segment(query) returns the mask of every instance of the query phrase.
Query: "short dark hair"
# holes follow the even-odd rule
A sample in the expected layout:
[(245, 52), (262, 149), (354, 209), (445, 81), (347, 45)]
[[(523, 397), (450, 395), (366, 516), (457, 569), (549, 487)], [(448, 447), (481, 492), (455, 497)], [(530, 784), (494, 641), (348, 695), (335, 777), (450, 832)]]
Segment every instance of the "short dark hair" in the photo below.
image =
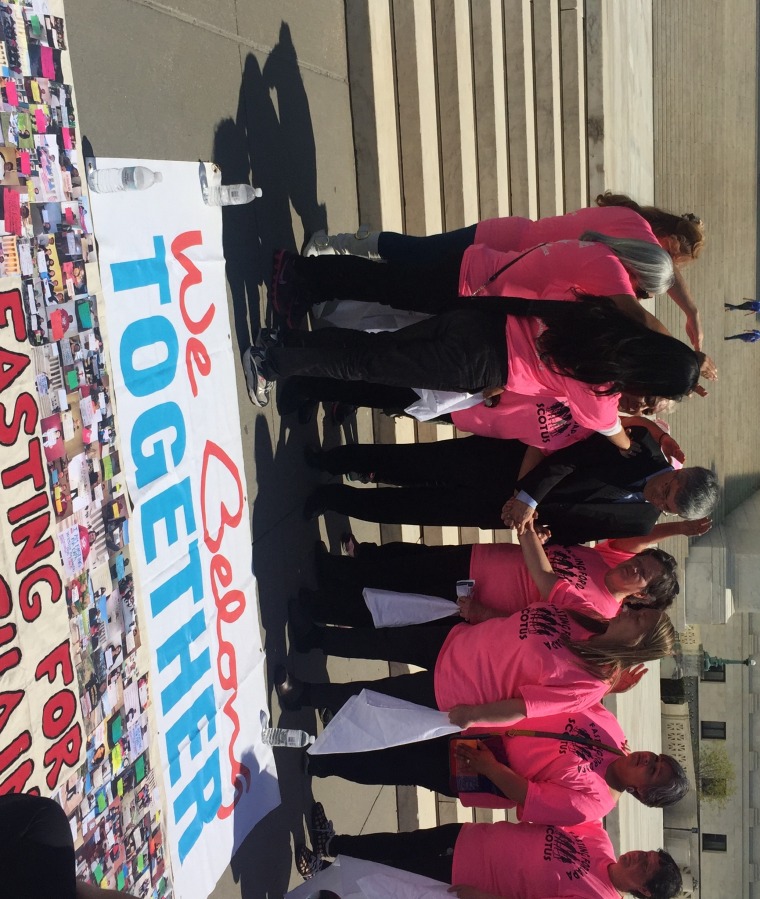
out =
[[(657, 851), (660, 858), (660, 865), (657, 871), (645, 885), (651, 895), (651, 899), (674, 899), (682, 890), (683, 883), (680, 869), (671, 855), (661, 849)], [(631, 890), (632, 895), (640, 899), (648, 899), (640, 891)]]
[(649, 600), (646, 605), (650, 608), (656, 608), (662, 610), (669, 608), (680, 591), (680, 587), (677, 575), (677, 563), (675, 558), (665, 551), (657, 548), (647, 548), (636, 555), (652, 557), (662, 568), (662, 573), (650, 581), (646, 589)]
[(711, 470), (700, 467), (682, 468), (678, 473), (682, 484), (675, 497), (675, 503), (680, 517), (689, 520), (695, 520), (710, 514), (717, 504), (719, 497), (719, 484), (716, 476)]
[(681, 800), (691, 788), (685, 771), (678, 761), (670, 755), (664, 755), (663, 757), (671, 767), (672, 777), (666, 785), (643, 790), (636, 795), (645, 806), (656, 808), (662, 808), (670, 806)]

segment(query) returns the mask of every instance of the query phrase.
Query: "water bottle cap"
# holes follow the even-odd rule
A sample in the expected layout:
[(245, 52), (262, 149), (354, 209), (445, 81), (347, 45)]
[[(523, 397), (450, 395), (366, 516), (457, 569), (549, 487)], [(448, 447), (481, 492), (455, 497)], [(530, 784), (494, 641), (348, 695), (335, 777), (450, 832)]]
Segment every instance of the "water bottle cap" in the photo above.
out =
[(163, 176), (161, 172), (154, 172), (154, 181), (157, 183), (162, 182), (163, 178)]

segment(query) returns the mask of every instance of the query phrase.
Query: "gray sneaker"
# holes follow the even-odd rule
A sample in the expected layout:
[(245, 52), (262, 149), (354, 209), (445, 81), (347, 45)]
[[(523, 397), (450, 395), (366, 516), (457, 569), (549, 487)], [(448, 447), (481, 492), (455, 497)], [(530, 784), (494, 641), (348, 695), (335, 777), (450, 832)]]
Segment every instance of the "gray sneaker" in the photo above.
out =
[(266, 379), (263, 373), (264, 351), (260, 348), (252, 346), (245, 351), (243, 358), (243, 365), (248, 393), (251, 402), (262, 408), (268, 405), (270, 401), (270, 394), (275, 383)]

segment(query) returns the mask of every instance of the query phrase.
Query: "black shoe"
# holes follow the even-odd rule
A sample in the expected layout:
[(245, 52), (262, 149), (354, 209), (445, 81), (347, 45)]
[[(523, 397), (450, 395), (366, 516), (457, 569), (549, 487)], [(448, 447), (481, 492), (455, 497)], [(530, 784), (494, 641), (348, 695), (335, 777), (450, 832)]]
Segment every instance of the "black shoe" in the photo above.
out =
[(265, 352), (274, 347), (279, 347), (283, 346), (282, 333), (280, 328), (260, 328), (256, 333), (253, 345)]
[(296, 847), (295, 860), (296, 867), (299, 873), (305, 880), (309, 880), (326, 867), (329, 864), (326, 862), (304, 845)]
[(324, 514), (327, 509), (327, 497), (325, 491), (325, 487), (330, 485), (324, 485), (315, 489), (306, 500), (303, 507), (303, 516), (308, 521), (312, 521)]
[(315, 623), (302, 603), (300, 599), (294, 597), (289, 602), (288, 607), (291, 644), (300, 652), (306, 653), (319, 646), (319, 632)]
[(291, 711), (298, 710), (302, 708), (305, 703), (304, 698), (304, 694), (306, 691), (306, 685), (294, 676), (289, 673), (284, 665), (278, 665), (274, 671), (275, 690), (282, 708)]
[(330, 839), (336, 835), (332, 821), (327, 818), (324, 808), (321, 802), (315, 802), (312, 807), (311, 814), (311, 833), (313, 850), (316, 855), (323, 857), (329, 854), (327, 850)]

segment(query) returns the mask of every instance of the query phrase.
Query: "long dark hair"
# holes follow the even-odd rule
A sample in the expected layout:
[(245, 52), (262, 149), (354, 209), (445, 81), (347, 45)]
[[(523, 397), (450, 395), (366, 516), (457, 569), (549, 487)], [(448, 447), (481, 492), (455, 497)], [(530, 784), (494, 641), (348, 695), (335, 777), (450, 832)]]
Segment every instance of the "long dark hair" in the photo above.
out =
[(654, 331), (636, 322), (618, 310), (609, 298), (579, 295), (577, 303), (558, 303), (544, 318), (547, 328), (536, 341), (541, 360), (555, 372), (598, 387), (610, 383), (609, 387), (595, 391), (601, 395), (624, 392), (640, 395), (652, 394), (678, 400), (690, 393), (699, 381), (700, 363), (697, 354), (680, 340)]

